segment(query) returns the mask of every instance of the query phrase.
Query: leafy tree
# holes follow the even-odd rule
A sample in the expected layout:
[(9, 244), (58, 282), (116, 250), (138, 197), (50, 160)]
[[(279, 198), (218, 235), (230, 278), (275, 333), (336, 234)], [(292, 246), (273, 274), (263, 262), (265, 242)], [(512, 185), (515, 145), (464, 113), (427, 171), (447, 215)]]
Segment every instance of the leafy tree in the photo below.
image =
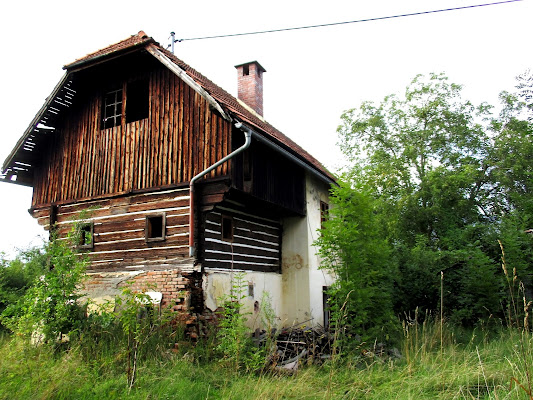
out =
[(516, 88), (518, 92), (518, 96), (522, 99), (526, 107), (527, 107), (528, 115), (527, 117), (530, 122), (533, 120), (533, 73), (529, 69), (516, 77), (517, 83)]
[(68, 334), (80, 328), (84, 314), (82, 309), (77, 301), (80, 297), (79, 288), (85, 273), (86, 259), (76, 251), (76, 247), (72, 243), (79, 243), (79, 236), (81, 232), (77, 224), (66, 240), (52, 240), (45, 245), (42, 256), (46, 259), (47, 271), (37, 279), (34, 283), (25, 293), (17, 313), (7, 309), (2, 315), (2, 322), (12, 330), (19, 333), (30, 336), (36, 332), (40, 332), (44, 336), (44, 340), (48, 342), (54, 342), (63, 335)]
[(380, 233), (380, 221), (375, 212), (376, 203), (365, 187), (353, 183), (341, 183), (339, 187), (333, 189), (331, 198), (332, 206), (330, 210), (331, 218), (324, 223), (325, 227), (316, 243), (319, 247), (319, 253), (322, 258), (322, 267), (333, 273), (337, 279), (330, 291), (330, 303), (334, 327), (344, 331), (343, 337), (361, 336), (363, 340), (386, 339), (397, 327), (392, 305), (392, 283), (396, 268), (391, 256), (390, 246)]
[(365, 102), (359, 108), (346, 111), (341, 117), (342, 123), (338, 130), (341, 149), (350, 163), (348, 170), (353, 180), (368, 188), (376, 204), (374, 208), (381, 221), (381, 237), (387, 240), (392, 249), (391, 257), (397, 261), (399, 274), (395, 279), (395, 309), (397, 313), (405, 313), (420, 307), (435, 311), (440, 303), (440, 271), (444, 273), (444, 299), (446, 315), (459, 322), (470, 324), (500, 309), (499, 296), (502, 285), (498, 259), (497, 242), (486, 243), (494, 231), (493, 224), (505, 202), (501, 185), (495, 180), (494, 165), (491, 161), (493, 140), (484, 122), (490, 115), (491, 107), (486, 104), (475, 106), (461, 97), (461, 86), (449, 82), (444, 75), (433, 74), (428, 77), (417, 76), (406, 90), (403, 97), (389, 95), (379, 104)]
[[(19, 252), (15, 259), (11, 260), (7, 259), (4, 255), (0, 254), (0, 314), (4, 312), (6, 314), (15, 315), (19, 313), (21, 305), (20, 300), (35, 281), (48, 270), (46, 257), (42, 249), (37, 247), (33, 247)], [(0, 329), (4, 327), (0, 324)]]

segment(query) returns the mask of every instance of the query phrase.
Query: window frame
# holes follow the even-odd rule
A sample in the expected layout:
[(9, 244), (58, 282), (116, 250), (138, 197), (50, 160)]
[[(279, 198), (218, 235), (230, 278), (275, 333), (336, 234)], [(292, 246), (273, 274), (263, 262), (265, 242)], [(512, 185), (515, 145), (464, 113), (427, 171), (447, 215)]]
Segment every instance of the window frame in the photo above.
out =
[[(101, 99), (101, 130), (111, 129), (118, 126), (131, 123), (144, 119), (149, 118), (150, 112), (150, 79), (146, 77), (126, 82), (119, 86), (109, 86), (107, 90), (103, 92)], [(108, 104), (108, 100), (112, 94), (114, 97)], [(128, 113), (128, 98), (130, 103), (130, 110)], [(112, 112), (108, 115), (108, 109), (112, 109)], [(128, 118), (130, 112), (134, 115)], [(129, 100), (130, 91), (132, 96)]]
[[(124, 113), (124, 84), (122, 86), (111, 90), (107, 90), (102, 97), (102, 108), (101, 121), (102, 125), (101, 130), (110, 129), (122, 125), (122, 122), (125, 116)], [(113, 102), (107, 103), (108, 97), (112, 94), (114, 94)], [(109, 115), (107, 113), (108, 108), (112, 106), (113, 110), (113, 113)], [(108, 126), (108, 120), (112, 120), (114, 122)], [(117, 95), (117, 94), (120, 93), (120, 102)], [(118, 109), (120, 105), (120, 113)]]
[[(76, 248), (86, 250), (90, 250), (94, 248), (94, 222), (84, 222), (79, 224), (79, 236), (77, 240)], [(85, 233), (88, 233), (90, 236), (90, 240), (86, 241), (87, 237)], [(88, 230), (85, 228), (89, 228)]]
[[(147, 243), (152, 242), (166, 241), (166, 213), (154, 213), (145, 216), (145, 240)], [(156, 218), (161, 218), (161, 236), (151, 236), (152, 228), (151, 221)]]
[[(221, 217), (221, 240), (227, 242), (233, 242), (234, 240), (234, 236), (235, 226), (233, 217), (226, 215), (222, 214)], [(225, 234), (225, 221), (230, 224), (231, 233), (231, 237), (227, 237)]]

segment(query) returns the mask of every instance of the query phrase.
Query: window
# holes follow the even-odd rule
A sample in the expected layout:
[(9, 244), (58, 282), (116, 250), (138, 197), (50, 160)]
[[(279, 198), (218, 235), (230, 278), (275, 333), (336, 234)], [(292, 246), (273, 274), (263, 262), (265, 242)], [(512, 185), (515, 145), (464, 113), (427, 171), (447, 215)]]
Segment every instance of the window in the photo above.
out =
[(93, 223), (83, 223), (80, 227), (78, 242), (77, 247), (81, 249), (92, 249), (94, 242), (94, 228)]
[(146, 79), (131, 82), (127, 86), (126, 113), (126, 123), (137, 121), (148, 117), (149, 109), (149, 99), (148, 80)]
[(251, 150), (248, 148), (242, 153), (243, 155), (242, 159), (243, 161), (242, 171), (243, 175), (243, 190), (248, 193), (252, 193), (253, 183), (253, 162)]
[(244, 65), (243, 68), (243, 76), (245, 76), (249, 75), (249, 65)]
[(146, 216), (145, 229), (145, 240), (148, 242), (157, 241), (161, 241), (165, 240), (166, 221), (165, 214), (156, 214), (154, 215)]
[(124, 117), (127, 124), (141, 119), (147, 118), (149, 113), (149, 87), (147, 78), (127, 83), (125, 89), (126, 93), (125, 104), (124, 101), (124, 92), (123, 88), (114, 89), (105, 93), (102, 104), (102, 129), (106, 129), (118, 126), (120, 126)]
[(321, 229), (324, 229), (324, 222), (328, 220), (329, 218), (329, 204), (321, 201), (320, 203), (321, 223)]
[(233, 233), (234, 229), (233, 220), (231, 217), (226, 216), (222, 216), (222, 240), (227, 241), (233, 241)]
[(105, 129), (110, 128), (121, 125), (122, 116), (123, 89), (118, 89), (106, 93), (104, 97), (103, 106), (103, 128)]
[(330, 297), (329, 292), (329, 287), (327, 286), (323, 286), (322, 290), (323, 310), (323, 326), (326, 330), (327, 329), (329, 328), (330, 318), (330, 306), (329, 301)]

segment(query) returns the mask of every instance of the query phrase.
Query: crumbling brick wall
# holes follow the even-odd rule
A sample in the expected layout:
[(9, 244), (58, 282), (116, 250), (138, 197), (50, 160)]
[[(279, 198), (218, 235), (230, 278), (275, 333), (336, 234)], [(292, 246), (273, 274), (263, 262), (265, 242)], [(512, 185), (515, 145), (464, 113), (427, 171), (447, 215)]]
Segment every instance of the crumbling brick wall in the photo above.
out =
[(120, 283), (119, 287), (125, 287), (129, 285), (133, 291), (138, 292), (154, 291), (162, 293), (161, 308), (171, 307), (174, 311), (181, 312), (187, 312), (190, 306), (191, 291), (189, 274), (183, 273), (179, 270), (163, 270), (161, 271), (150, 271), (139, 274), (127, 281)]

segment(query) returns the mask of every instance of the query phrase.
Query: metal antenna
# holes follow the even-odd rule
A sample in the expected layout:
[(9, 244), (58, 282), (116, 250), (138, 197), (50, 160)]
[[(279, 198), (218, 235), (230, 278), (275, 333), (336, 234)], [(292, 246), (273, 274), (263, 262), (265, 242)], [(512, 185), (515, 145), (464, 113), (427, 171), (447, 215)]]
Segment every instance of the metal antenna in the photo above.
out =
[(172, 54), (174, 54), (174, 50), (175, 36), (175, 32), (171, 32), (170, 34), (171, 38), (171, 50)]

